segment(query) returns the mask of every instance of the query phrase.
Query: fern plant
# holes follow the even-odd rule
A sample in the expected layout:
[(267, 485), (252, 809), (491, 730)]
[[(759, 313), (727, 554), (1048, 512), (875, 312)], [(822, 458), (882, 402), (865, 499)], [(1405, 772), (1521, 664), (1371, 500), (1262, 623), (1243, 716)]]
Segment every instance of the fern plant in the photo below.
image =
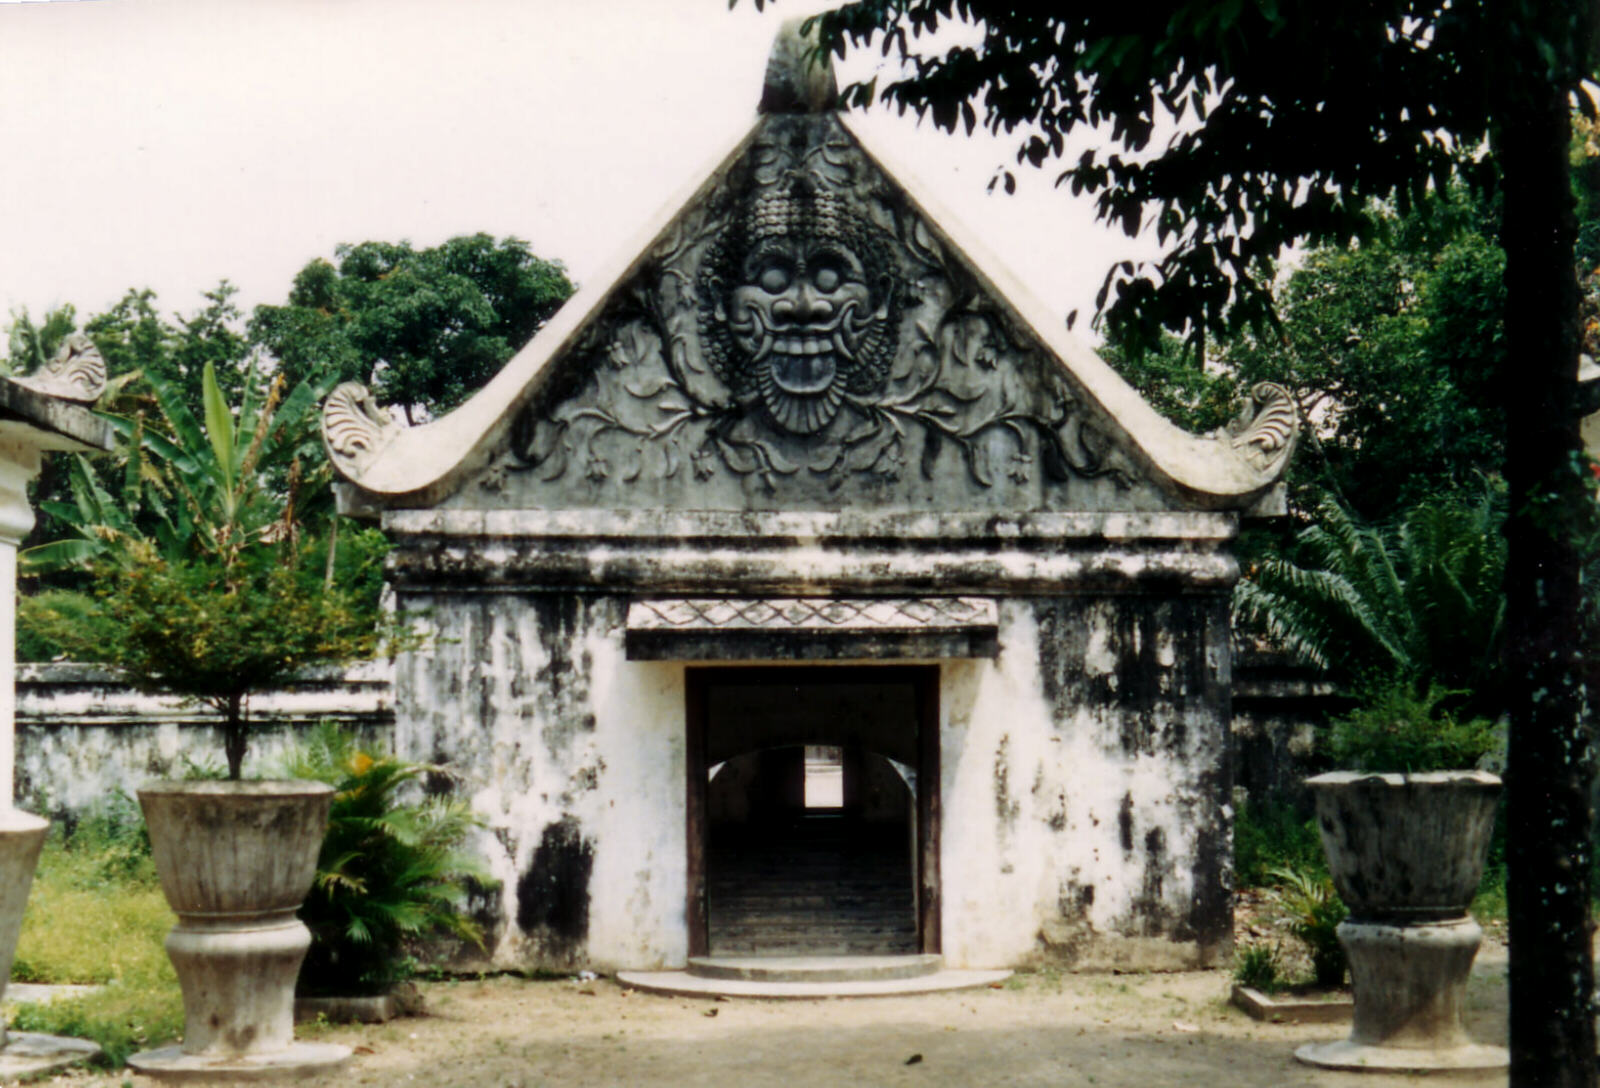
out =
[(1303, 944), (1311, 960), (1314, 984), (1320, 987), (1332, 988), (1342, 985), (1348, 966), (1345, 950), (1337, 938), (1337, 928), (1349, 913), (1327, 875), (1316, 875), (1297, 868), (1284, 867), (1271, 870), (1268, 875), (1279, 883), (1273, 893), (1276, 906), (1290, 933)]
[(1318, 505), (1317, 521), (1298, 536), (1299, 563), (1278, 557), (1262, 562), (1237, 585), (1233, 602), (1236, 623), (1262, 634), (1351, 688), (1384, 688), (1399, 678), (1423, 693), (1433, 686), (1465, 693), (1472, 713), (1496, 718), (1503, 702), (1499, 658), (1505, 606), (1502, 584), (1505, 562), (1503, 495), (1496, 486), (1486, 483), (1482, 495), (1472, 501), (1443, 497), (1413, 507), (1394, 525), (1384, 528), (1363, 525), (1332, 496)]
[(376, 994), (411, 976), (417, 966), (406, 944), (434, 936), (451, 936), (482, 946), (481, 927), (464, 912), (467, 880), (487, 880), (481, 861), (461, 849), (465, 840), (482, 822), (463, 801), (434, 797), (411, 800), (418, 779), (440, 768), (387, 756), (375, 756), (357, 746), (348, 733), (326, 722), (289, 757), (284, 771), (293, 776), (327, 782), (337, 790), (313, 886), (299, 913), (314, 940), (299, 974), (298, 994)]

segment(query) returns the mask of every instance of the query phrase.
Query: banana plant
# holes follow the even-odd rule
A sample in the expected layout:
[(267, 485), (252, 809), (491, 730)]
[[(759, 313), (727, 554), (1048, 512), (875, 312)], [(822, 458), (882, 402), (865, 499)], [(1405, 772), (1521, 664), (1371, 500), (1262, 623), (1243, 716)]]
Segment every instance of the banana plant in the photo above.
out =
[(127, 441), (116, 490), (85, 461), (73, 464), (70, 502), (57, 512), (78, 531), (75, 538), (32, 551), (32, 563), (85, 563), (97, 576), (90, 608), (73, 613), (41, 603), (28, 614), (36, 629), (77, 659), (116, 666), (138, 687), (177, 694), (212, 706), (220, 716), (230, 778), (239, 779), (249, 731), (247, 698), (307, 666), (367, 658), (404, 635), (360, 607), (353, 592), (323, 582), (297, 537), (308, 482), (301, 466), (319, 390), (303, 384), (284, 396), (281, 383), (247, 382), (237, 413), (229, 408), (208, 363), (203, 373), (203, 422), (195, 419), (174, 387), (158, 379), (149, 382), (163, 427), (151, 428), (142, 415), (113, 417), (112, 423)]
[(119, 466), (106, 476), (82, 455), (74, 457), (68, 473), (72, 502), (46, 502), (42, 507), (73, 529), (76, 536), (27, 549), (19, 556), (25, 573), (37, 574), (77, 567), (89, 561), (117, 560), (131, 540), (144, 539), (169, 559), (211, 555), (231, 567), (251, 545), (292, 539), (310, 506), (326, 505), (328, 471), (321, 459), (303, 458), (313, 444), (315, 411), (326, 390), (305, 381), (284, 395), (281, 381), (247, 380), (237, 415), (226, 404), (210, 362), (202, 375), (203, 424), (195, 419), (176, 385), (157, 376), (146, 376), (159, 424), (151, 427), (144, 414), (101, 414), (123, 439)]

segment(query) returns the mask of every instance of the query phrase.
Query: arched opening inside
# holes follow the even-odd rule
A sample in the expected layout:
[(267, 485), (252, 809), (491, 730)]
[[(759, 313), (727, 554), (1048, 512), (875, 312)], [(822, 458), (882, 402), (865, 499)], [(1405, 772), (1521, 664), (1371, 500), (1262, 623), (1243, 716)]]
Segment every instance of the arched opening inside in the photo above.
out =
[(937, 669), (930, 667), (844, 667), (690, 669), (690, 954), (749, 956), (886, 955), (938, 951), (937, 798), (925, 795), (919, 783), (937, 783)]
[(713, 770), (708, 785), (708, 834), (707, 875), (709, 948), (712, 955), (797, 955), (910, 954), (918, 951), (914, 887), (915, 799), (907, 780), (887, 757), (857, 748), (812, 745), (769, 748), (732, 757)]

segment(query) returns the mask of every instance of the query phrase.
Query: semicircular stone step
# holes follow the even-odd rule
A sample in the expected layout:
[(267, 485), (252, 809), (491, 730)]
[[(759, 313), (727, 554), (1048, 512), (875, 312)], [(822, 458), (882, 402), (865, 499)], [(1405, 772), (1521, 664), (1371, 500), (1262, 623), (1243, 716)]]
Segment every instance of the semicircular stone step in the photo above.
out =
[(725, 956), (689, 957), (686, 974), (702, 978), (739, 981), (778, 983), (783, 982), (860, 982), (916, 978), (936, 974), (942, 967), (942, 956), (935, 953), (880, 956)]

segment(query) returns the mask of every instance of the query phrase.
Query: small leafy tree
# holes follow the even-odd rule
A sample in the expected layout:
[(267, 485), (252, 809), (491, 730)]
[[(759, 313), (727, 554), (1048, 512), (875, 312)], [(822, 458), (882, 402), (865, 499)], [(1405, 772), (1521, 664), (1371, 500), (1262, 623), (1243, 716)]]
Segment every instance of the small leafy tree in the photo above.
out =
[(225, 402), (212, 365), (203, 367), (204, 425), (198, 424), (173, 386), (158, 379), (152, 382), (168, 434), (158, 435), (136, 420), (116, 424), (130, 440), (126, 494), (149, 509), (119, 508), (80, 461), (74, 480), (78, 536), (36, 549), (31, 558), (43, 564), (88, 563), (97, 577), (91, 608), (66, 611), (48, 597), (25, 602), (25, 616), (32, 626), (78, 659), (116, 666), (143, 689), (172, 691), (210, 705), (222, 716), (229, 778), (239, 779), (248, 736), (247, 697), (308, 666), (371, 657), (387, 637), (347, 590), (329, 583), (299, 531), (298, 460), (291, 461), (285, 492), (268, 486), (266, 469), (275, 455), (298, 440), (292, 423), (315, 406), (318, 391), (302, 384), (285, 397), (279, 381), (263, 392), (258, 381), (247, 381), (237, 417)]

